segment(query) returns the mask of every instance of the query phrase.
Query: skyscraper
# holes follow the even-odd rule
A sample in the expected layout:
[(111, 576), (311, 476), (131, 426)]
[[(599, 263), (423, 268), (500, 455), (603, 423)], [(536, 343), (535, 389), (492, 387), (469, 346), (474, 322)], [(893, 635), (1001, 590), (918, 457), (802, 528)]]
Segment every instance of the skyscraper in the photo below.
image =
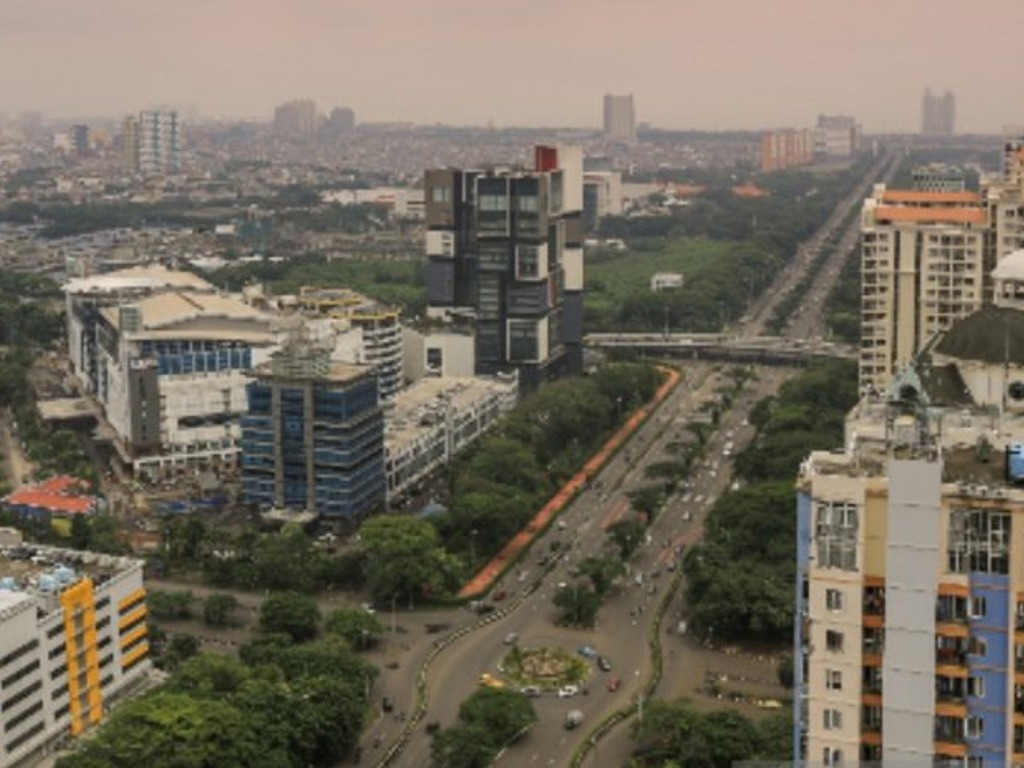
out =
[(462, 318), (471, 324), (475, 335), (475, 372), (484, 376), (517, 369), (527, 390), (563, 372), (582, 370), (582, 292), (583, 288), (582, 153), (579, 147), (536, 147), (534, 170), (503, 168), (487, 170), (428, 170), (425, 175), (426, 237), (429, 315), (436, 317)]
[(131, 116), (126, 119), (123, 126), (123, 155), (126, 167), (131, 171), (150, 175), (177, 172), (181, 165), (181, 128), (177, 112), (173, 110), (144, 110), (139, 113), (137, 117)]
[(955, 106), (955, 98), (952, 92), (947, 90), (940, 95), (934, 94), (930, 89), (926, 89), (922, 102), (922, 123), (921, 134), (928, 136), (951, 136), (954, 132)]
[(606, 138), (614, 140), (631, 141), (636, 138), (635, 116), (633, 94), (619, 95), (605, 94), (603, 104), (603, 129)]

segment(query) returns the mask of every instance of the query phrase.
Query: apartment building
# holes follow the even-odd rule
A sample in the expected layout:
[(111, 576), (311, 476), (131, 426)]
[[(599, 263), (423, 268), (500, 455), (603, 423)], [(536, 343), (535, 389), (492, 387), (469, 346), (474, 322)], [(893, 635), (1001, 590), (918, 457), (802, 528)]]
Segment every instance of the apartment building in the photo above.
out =
[(565, 372), (582, 370), (583, 208), (582, 153), (578, 147), (536, 147), (534, 169), (496, 168), (485, 170), (429, 170), (425, 173), (428, 315), (436, 319), (462, 318), (471, 324), (475, 340), (476, 373), (484, 376), (517, 369), (522, 387), (530, 389)]
[(92, 553), (17, 544), (0, 551), (0, 765), (12, 768), (31, 765), (57, 745), (82, 734), (101, 722), (116, 703), (140, 688), (150, 667), (146, 604), (141, 561)]
[(816, 133), (808, 129), (783, 129), (763, 133), (761, 138), (760, 153), (760, 170), (765, 173), (809, 164), (813, 162), (816, 146)]
[(885, 392), (892, 374), (908, 364), (934, 334), (981, 307), (985, 298), (987, 277), (995, 263), (995, 255), (989, 245), (989, 216), (981, 194), (974, 192), (932, 192), (890, 189), (878, 184), (863, 205), (861, 223), (861, 268), (862, 290), (861, 342), (859, 376), (861, 391)]
[(150, 175), (173, 173), (181, 169), (182, 128), (176, 110), (145, 110), (125, 119), (122, 132), (123, 156), (127, 169), (134, 173)]
[(796, 678), (794, 751), (797, 765), (971, 768), (1024, 765), (1024, 313), (1008, 307), (987, 307), (958, 322), (931, 342), (916, 361), (898, 372), (883, 395), (864, 398), (848, 417), (843, 450), (812, 453), (800, 468), (797, 499)]
[(921, 117), (921, 134), (927, 136), (950, 136), (954, 134), (955, 118), (955, 96), (949, 89), (940, 94), (933, 93), (930, 88), (926, 90), (922, 98)]
[(242, 483), (245, 502), (278, 509), (297, 510), (330, 519), (360, 519), (384, 499), (383, 419), (378, 396), (378, 378), (373, 368), (332, 362), (329, 349), (318, 346), (301, 332), (291, 336), (269, 361), (254, 368), (247, 389), (247, 412), (242, 421)]

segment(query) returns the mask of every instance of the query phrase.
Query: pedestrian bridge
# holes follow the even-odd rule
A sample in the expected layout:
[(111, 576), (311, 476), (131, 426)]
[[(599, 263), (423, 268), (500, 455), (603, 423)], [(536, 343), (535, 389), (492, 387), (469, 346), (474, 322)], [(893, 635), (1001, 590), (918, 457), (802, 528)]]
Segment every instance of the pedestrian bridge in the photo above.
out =
[(727, 334), (639, 333), (588, 333), (584, 339), (584, 345), (590, 348), (608, 351), (617, 349), (637, 351), (658, 356), (679, 357), (774, 365), (803, 365), (815, 360), (830, 359), (857, 359), (858, 349), (852, 345), (816, 340), (799, 340), (776, 336), (739, 336)]

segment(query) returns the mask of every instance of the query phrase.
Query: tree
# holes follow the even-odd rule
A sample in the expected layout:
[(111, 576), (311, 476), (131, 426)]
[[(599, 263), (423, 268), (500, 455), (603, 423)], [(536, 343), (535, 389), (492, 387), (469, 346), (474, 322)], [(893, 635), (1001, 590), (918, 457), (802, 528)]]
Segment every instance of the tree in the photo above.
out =
[(265, 632), (286, 634), (296, 642), (301, 642), (313, 639), (317, 634), (321, 617), (319, 609), (313, 598), (294, 592), (281, 592), (270, 595), (262, 604), (260, 610), (260, 627)]
[(237, 598), (229, 594), (214, 593), (208, 596), (203, 602), (203, 618), (205, 625), (218, 627), (227, 626), (233, 623), (233, 616), (239, 605)]
[(593, 627), (596, 621), (596, 616), (601, 604), (601, 597), (592, 590), (588, 584), (584, 582), (576, 581), (557, 590), (554, 595), (553, 600), (554, 605), (559, 609), (558, 623), (570, 626), (581, 627)]
[(407, 600), (410, 604), (426, 595), (440, 595), (447, 592), (459, 570), (458, 565), (443, 549), (436, 529), (427, 521), (404, 515), (374, 516), (363, 523), (360, 530), (363, 545), (368, 553), (369, 583), (375, 599), (383, 605), (395, 599)]
[(779, 683), (787, 690), (791, 690), (794, 685), (794, 660), (791, 653), (784, 653), (779, 656), (777, 668), (777, 675)]
[(646, 526), (638, 520), (622, 520), (609, 527), (606, 533), (619, 550), (621, 561), (628, 561), (636, 550), (645, 540), (646, 532)]
[(192, 614), (193, 593), (189, 590), (172, 591), (154, 590), (147, 595), (147, 603), (149, 611), (154, 618), (165, 620), (185, 620), (191, 618)]
[(149, 768), (248, 768), (255, 765), (264, 765), (261, 735), (252, 729), (241, 712), (225, 701), (209, 698), (197, 698), (181, 692), (160, 691), (125, 704), (115, 711), (107, 725), (92, 738), (81, 742), (75, 752), (58, 760), (58, 768), (98, 768), (114, 765), (145, 766)]
[(367, 650), (378, 642), (384, 630), (383, 626), (377, 617), (360, 608), (340, 608), (331, 612), (325, 619), (325, 630), (328, 634), (340, 636), (349, 642), (352, 648), (359, 650)]
[(607, 594), (615, 580), (625, 573), (625, 567), (621, 560), (605, 557), (592, 557), (580, 561), (575, 571), (574, 575), (589, 579), (595, 593), (601, 597)]
[(72, 519), (71, 523), (70, 538), (70, 544), (73, 549), (80, 550), (88, 550), (90, 539), (90, 528), (88, 520), (84, 515), (75, 515)]
[(432, 745), (432, 754), (436, 763), (447, 768), (484, 768), (492, 764), (498, 752), (525, 732), (537, 719), (531, 700), (524, 695), (513, 691), (482, 688), (465, 700), (460, 707), (457, 725), (436, 733)]
[(182, 663), (168, 684), (168, 689), (197, 696), (211, 696), (225, 695), (238, 692), (250, 677), (250, 670), (241, 662), (235, 658), (218, 654), (202, 653), (192, 656)]
[(161, 659), (163, 667), (170, 670), (176, 669), (184, 662), (199, 653), (201, 646), (200, 640), (192, 634), (180, 633), (172, 636)]

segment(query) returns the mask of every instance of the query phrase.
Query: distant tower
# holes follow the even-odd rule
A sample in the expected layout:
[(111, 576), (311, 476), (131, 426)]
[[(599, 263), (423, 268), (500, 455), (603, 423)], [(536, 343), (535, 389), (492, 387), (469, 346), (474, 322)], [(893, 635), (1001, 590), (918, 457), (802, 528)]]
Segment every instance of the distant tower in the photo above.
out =
[(299, 99), (288, 102), (277, 107), (274, 112), (274, 132), (280, 135), (300, 138), (312, 136), (316, 131), (318, 127), (316, 103), (310, 99)]
[(955, 114), (955, 97), (951, 91), (947, 90), (940, 95), (933, 94), (930, 89), (926, 89), (922, 101), (922, 123), (921, 134), (928, 136), (950, 136), (954, 134)]
[(636, 127), (633, 94), (621, 95), (605, 94), (603, 104), (603, 128), (605, 137), (612, 140), (629, 141), (636, 140)]

